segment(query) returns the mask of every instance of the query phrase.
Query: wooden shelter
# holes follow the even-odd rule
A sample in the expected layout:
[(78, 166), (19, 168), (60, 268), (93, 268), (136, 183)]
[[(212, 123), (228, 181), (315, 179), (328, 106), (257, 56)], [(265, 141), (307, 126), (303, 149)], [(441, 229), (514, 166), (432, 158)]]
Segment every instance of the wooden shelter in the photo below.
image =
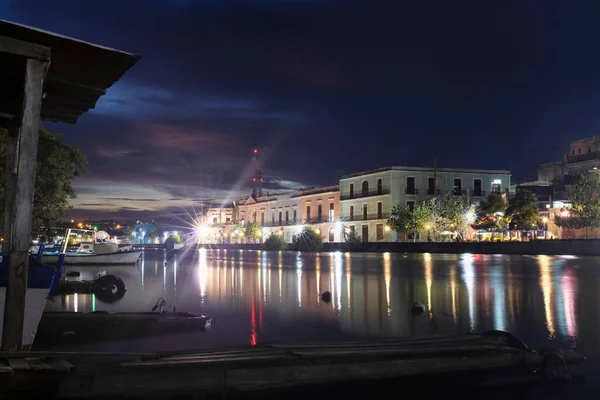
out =
[(0, 88), (0, 128), (7, 129), (5, 190), (4, 233), (3, 251), (10, 253), (8, 281), (6, 295), (2, 347), (6, 351), (21, 350), (28, 265), (36, 161), (41, 120), (70, 123), (75, 123), (81, 115), (94, 107), (99, 98), (139, 60), (139, 56), (70, 38), (38, 29), (6, 21), (0, 19)]

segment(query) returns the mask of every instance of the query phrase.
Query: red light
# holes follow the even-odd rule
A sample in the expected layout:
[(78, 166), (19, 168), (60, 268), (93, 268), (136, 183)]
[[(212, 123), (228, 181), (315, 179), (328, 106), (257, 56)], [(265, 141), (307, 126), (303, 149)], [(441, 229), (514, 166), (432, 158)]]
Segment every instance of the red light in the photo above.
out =
[(262, 183), (263, 179), (263, 178), (260, 179)]
[(258, 153), (258, 150), (256, 149), (254, 149), (254, 153)]
[(252, 181), (255, 182), (256, 180), (256, 178), (252, 178)]

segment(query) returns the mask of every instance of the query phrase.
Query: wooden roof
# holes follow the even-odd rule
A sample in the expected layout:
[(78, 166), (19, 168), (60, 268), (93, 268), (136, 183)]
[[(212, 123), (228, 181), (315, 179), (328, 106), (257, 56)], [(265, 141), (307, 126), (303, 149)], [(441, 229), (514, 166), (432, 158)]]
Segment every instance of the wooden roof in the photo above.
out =
[[(24, 50), (37, 51), (40, 60), (48, 56), (44, 49), (49, 48), (50, 67), (44, 82), (44, 94), (41, 115), (42, 119), (56, 122), (75, 123), (81, 115), (93, 108), (100, 97), (105, 94), (107, 89), (120, 79), (140, 58), (140, 56), (78, 40), (53, 33), (3, 20), (0, 20), (0, 39), (12, 43), (25, 42), (32, 45)], [(2, 66), (0, 76), (0, 113), (6, 116), (18, 116), (22, 102), (25, 61), (25, 57), (0, 51), (0, 65)]]

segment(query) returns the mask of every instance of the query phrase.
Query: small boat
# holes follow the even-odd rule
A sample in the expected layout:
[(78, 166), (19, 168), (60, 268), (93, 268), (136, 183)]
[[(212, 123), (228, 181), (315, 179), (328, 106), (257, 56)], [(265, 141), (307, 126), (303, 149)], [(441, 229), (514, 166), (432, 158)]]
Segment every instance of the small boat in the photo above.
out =
[[(72, 251), (66, 251), (64, 265), (129, 265), (134, 264), (141, 258), (141, 251), (137, 251), (119, 248), (118, 244), (109, 242), (110, 238), (106, 232), (81, 229), (68, 229), (64, 240), (66, 244), (73, 230), (92, 232), (93, 236), (92, 243), (80, 243), (79, 247)], [(58, 260), (58, 248), (43, 249), (44, 261), (48, 264), (56, 264)], [(35, 253), (35, 248), (32, 248), (31, 252), (37, 254), (39, 250)]]
[[(40, 257), (36, 257), (30, 256), (29, 261), (27, 281), (27, 288), (25, 302), (25, 316), (23, 329), (22, 344), (23, 349), (28, 349), (33, 344), (46, 303), (48, 296), (52, 294), (60, 282), (65, 254), (57, 255), (55, 267), (42, 263)], [(0, 262), (0, 340), (2, 335), (4, 316), (6, 290), (8, 279), (9, 253), (0, 253), (2, 259)]]
[(153, 336), (159, 336), (187, 332), (202, 332), (211, 327), (213, 320), (207, 316), (175, 311), (154, 312), (128, 312), (110, 313), (103, 311), (90, 312), (92, 313), (68, 312), (45, 312), (42, 316), (40, 323), (40, 336), (36, 344), (36, 348), (43, 348), (59, 344), (84, 344), (123, 340)]

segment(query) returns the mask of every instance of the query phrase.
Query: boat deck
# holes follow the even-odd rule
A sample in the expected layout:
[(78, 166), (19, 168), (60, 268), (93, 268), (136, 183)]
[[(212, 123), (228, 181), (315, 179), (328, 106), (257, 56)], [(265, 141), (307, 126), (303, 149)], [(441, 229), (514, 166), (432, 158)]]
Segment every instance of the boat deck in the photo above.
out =
[[(414, 339), (392, 339), (375, 341), (320, 343), (271, 344), (239, 349), (135, 355), (117, 354), (31, 353), (26, 361), (28, 365), (48, 365), (60, 383), (58, 391), (61, 396), (80, 398), (145, 398), (153, 396), (239, 392), (252, 393), (268, 389), (349, 382), (456, 374), (485, 377), (508, 373), (528, 375), (543, 366), (566, 368), (566, 364), (578, 364), (586, 359), (570, 350), (541, 354), (527, 348), (514, 337), (498, 335), (485, 336), (466, 335), (457, 337), (440, 336)], [(0, 357), (7, 358), (16, 365), (25, 365), (24, 361), (14, 362), (14, 356), (0, 353)], [(17, 369), (15, 374), (34, 371), (36, 366), (29, 369)], [(54, 370), (55, 359), (63, 359)], [(5, 368), (13, 369), (10, 361)]]

